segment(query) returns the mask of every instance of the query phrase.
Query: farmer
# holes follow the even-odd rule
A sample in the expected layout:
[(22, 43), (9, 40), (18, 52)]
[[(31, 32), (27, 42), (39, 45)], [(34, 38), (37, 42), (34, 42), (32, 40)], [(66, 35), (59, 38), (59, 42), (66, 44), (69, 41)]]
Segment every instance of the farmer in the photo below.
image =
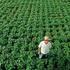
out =
[(50, 40), (48, 36), (45, 36), (43, 41), (41, 41), (38, 47), (38, 50), (39, 58), (42, 58), (44, 54), (45, 56), (48, 52), (49, 54), (50, 49), (52, 46), (50, 42), (48, 41)]

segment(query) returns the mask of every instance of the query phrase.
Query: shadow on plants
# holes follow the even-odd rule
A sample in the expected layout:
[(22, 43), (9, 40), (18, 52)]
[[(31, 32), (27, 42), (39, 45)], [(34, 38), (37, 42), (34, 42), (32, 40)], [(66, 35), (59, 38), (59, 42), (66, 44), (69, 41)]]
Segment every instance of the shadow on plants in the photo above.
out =
[(70, 38), (69, 39), (68, 37), (67, 42), (70, 42)]
[(16, 65), (15, 64), (12, 70), (18, 70), (18, 66)]
[(2, 64), (1, 63), (0, 70), (6, 70), (5, 66), (6, 65)]
[(50, 33), (51, 32), (54, 30), (50, 29)]
[(38, 45), (38, 42), (35, 42), (35, 45)]
[(59, 26), (60, 25), (55, 25), (53, 26), (57, 28)]
[(59, 32), (58, 28), (56, 31)]
[(70, 62), (68, 61), (70, 60), (66, 59), (64, 61), (65, 66)]
[(53, 44), (55, 40), (55, 39), (50, 40), (52, 41)]

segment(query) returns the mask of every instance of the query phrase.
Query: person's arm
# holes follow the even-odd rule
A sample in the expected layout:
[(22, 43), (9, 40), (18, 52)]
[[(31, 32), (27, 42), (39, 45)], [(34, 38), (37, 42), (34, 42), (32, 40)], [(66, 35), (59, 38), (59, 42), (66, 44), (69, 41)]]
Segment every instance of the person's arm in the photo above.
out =
[(51, 49), (52, 45), (51, 42), (49, 46)]
[(41, 52), (41, 48), (39, 46), (38, 48), (38, 54), (42, 53)]
[(42, 53), (41, 52), (41, 42), (38, 47), (38, 54)]

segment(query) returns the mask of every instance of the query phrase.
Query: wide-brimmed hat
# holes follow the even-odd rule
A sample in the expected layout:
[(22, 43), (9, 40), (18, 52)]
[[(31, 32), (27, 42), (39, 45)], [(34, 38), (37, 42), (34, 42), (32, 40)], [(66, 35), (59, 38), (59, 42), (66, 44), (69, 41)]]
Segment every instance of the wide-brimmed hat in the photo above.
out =
[(44, 40), (50, 40), (49, 36), (44, 36)]

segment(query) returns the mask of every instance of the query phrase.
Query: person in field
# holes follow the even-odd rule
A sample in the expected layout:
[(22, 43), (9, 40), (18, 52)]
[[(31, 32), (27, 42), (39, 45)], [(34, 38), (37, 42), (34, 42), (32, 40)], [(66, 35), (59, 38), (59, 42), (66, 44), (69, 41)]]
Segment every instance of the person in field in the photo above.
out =
[(43, 56), (48, 54), (50, 50), (51, 46), (52, 48), (51, 42), (49, 42), (50, 40), (48, 36), (45, 36), (43, 42), (42, 40), (38, 46), (38, 50), (39, 58), (42, 58)]

